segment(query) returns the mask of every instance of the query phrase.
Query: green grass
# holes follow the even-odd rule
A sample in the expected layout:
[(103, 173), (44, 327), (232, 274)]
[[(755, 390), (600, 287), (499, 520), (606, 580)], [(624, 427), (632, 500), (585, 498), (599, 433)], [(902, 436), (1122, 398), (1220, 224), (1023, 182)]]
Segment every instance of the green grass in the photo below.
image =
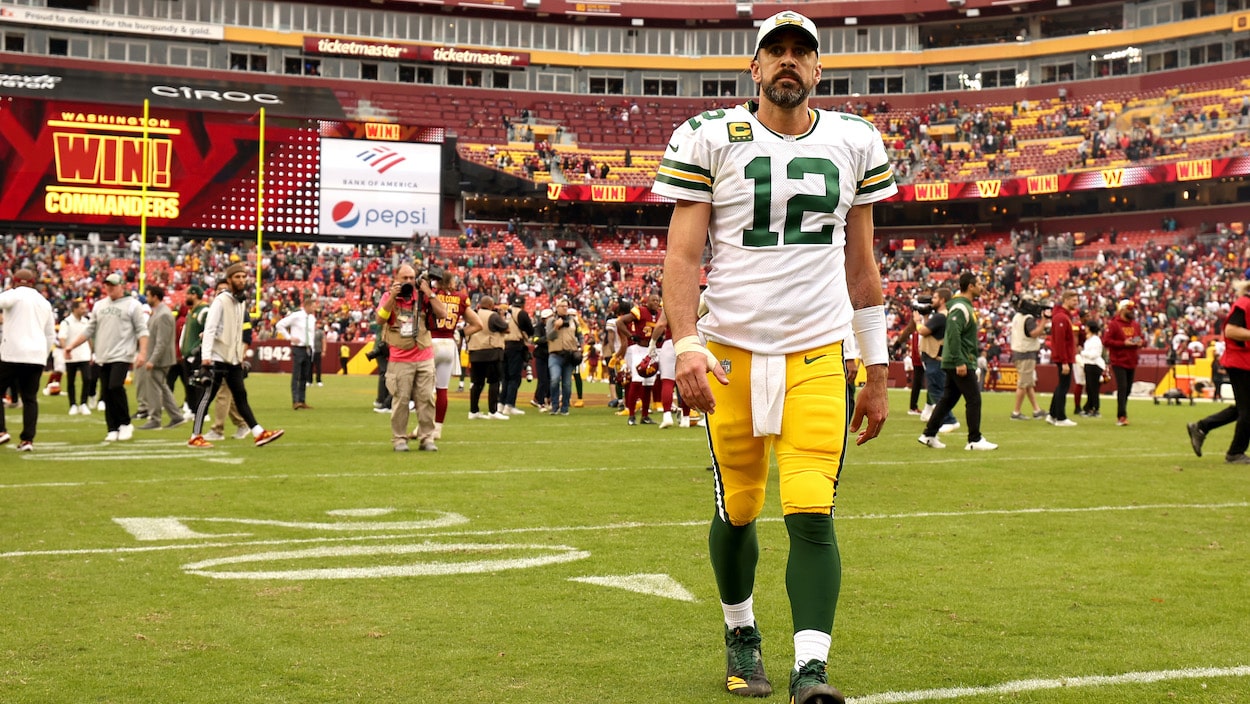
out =
[[(64, 398), (44, 398), (36, 454), (0, 450), (0, 590), (7, 618), (0, 635), (0, 703), (494, 702), (507, 703), (659, 702), (687, 704), (736, 701), (721, 689), (720, 610), (706, 555), (706, 526), (713, 508), (703, 431), (629, 426), (605, 407), (604, 385), (591, 385), (586, 408), (560, 419), (531, 413), (507, 422), (466, 420), (467, 401), (455, 393), (439, 453), (392, 453), (387, 418), (370, 411), (374, 379), (333, 377), (308, 393), (313, 411), (290, 411), (287, 376), (254, 375), (248, 383), (259, 421), (288, 435), (263, 450), (230, 439), (205, 452), (184, 448), (185, 430), (139, 433), (134, 442), (102, 446), (104, 417), (67, 417)], [(961, 428), (941, 452), (918, 445), (919, 420), (905, 415), (905, 392), (896, 391), (884, 437), (850, 451), (840, 487), (837, 528), (845, 569), (831, 659), (831, 680), (860, 702), (928, 701), (938, 695), (875, 696), (956, 687), (979, 688), (958, 702), (1250, 702), (1250, 669), (1194, 677), (1193, 669), (1250, 666), (1250, 472), (1221, 461), (1232, 427), (1214, 433), (1201, 460), (1190, 452), (1183, 425), (1214, 409), (1133, 402), (1127, 429), (1105, 418), (1067, 429), (1010, 420), (1007, 394), (986, 395), (984, 433), (1002, 447), (995, 453), (965, 453)], [(773, 477), (760, 531), (763, 550), (755, 598), (766, 660), (781, 702), (792, 655), (783, 577), (787, 548)], [(694, 596), (693, 603), (571, 579), (665, 574)], [(343, 577), (373, 568), (467, 570), (472, 563), (529, 558), (563, 559), (548, 564), (467, 574)], [(140, 541), (114, 519), (174, 517), (203, 536)], [(194, 563), (251, 555), (247, 562), (202, 565), (204, 573), (342, 569), (331, 579), (216, 579), (197, 572)], [(1127, 675), (1164, 674), (1055, 688), (1007, 685), (1016, 681)], [(459, 521), (441, 526), (402, 525), (440, 517)], [(346, 510), (393, 509), (384, 515), (343, 515)], [(8, 410), (9, 432), (20, 429), (20, 411)]]

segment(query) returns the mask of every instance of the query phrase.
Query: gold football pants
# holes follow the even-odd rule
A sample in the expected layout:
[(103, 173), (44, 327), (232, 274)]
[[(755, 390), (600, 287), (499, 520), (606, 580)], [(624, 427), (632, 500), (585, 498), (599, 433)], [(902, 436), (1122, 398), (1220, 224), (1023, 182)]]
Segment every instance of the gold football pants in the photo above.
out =
[(770, 452), (776, 454), (783, 515), (802, 513), (831, 514), (847, 439), (846, 383), (841, 342), (786, 356), (786, 384), (780, 435), (760, 437), (753, 436), (751, 396), (751, 352), (711, 342), (707, 347), (727, 368), (728, 386), (710, 380), (716, 402), (715, 412), (706, 419), (713, 460), (717, 516), (739, 527), (758, 517), (764, 504)]

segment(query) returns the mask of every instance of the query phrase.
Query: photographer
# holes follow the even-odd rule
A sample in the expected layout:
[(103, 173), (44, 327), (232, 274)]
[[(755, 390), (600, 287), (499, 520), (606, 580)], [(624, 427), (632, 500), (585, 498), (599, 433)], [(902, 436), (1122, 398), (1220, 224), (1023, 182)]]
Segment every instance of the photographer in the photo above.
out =
[[(1037, 382), (1036, 367), (1043, 337), (1047, 334), (1047, 327), (1043, 317), (1049, 315), (1050, 310), (1029, 299), (1016, 296), (1013, 301), (1016, 311), (1012, 318), (1010, 343), (1012, 352), (1011, 359), (1017, 371), (1017, 380), (1014, 409), (1010, 417), (1015, 420), (1032, 420), (1046, 415), (1037, 402), (1034, 390)], [(1021, 411), (1022, 403), (1027, 397), (1033, 409), (1032, 416), (1024, 415)]]
[[(921, 357), (924, 368), (927, 393), (927, 403), (921, 414), (921, 420), (927, 422), (936, 407), (940, 403), (946, 387), (946, 374), (942, 366), (942, 352), (947, 320), (947, 304), (953, 295), (949, 288), (941, 287), (935, 290), (932, 299), (933, 310), (927, 317), (918, 310), (913, 310), (913, 323), (921, 338), (920, 343)], [(946, 417), (940, 420), (940, 432), (949, 432), (960, 427), (958, 422), (952, 412), (948, 412)]]
[(1058, 379), (1046, 421), (1056, 427), (1072, 427), (1078, 424), (1066, 417), (1066, 397), (1071, 385), (1077, 349), (1076, 333), (1072, 321), (1072, 314), (1077, 308), (1078, 294), (1074, 291), (1065, 291), (1060, 300), (1060, 306), (1053, 309), (1050, 340), (1051, 360), (1057, 367)]
[(418, 419), (415, 436), (422, 451), (438, 451), (433, 439), (435, 415), (434, 390), (434, 348), (430, 329), (435, 321), (446, 317), (447, 308), (433, 293), (425, 276), (418, 281), (414, 267), (406, 264), (399, 267), (387, 293), (383, 296), (376, 314), (381, 337), (388, 347), (386, 383), (392, 397), (391, 410), (392, 446), (396, 452), (408, 452), (410, 401), (415, 403)]
[(556, 304), (554, 316), (548, 320), (545, 326), (545, 335), (548, 342), (548, 359), (550, 383), (551, 414), (568, 415), (572, 391), (573, 370), (581, 363), (582, 334), (578, 329), (576, 316), (569, 312), (569, 302), (565, 299), (560, 299)]
[(508, 331), (505, 335), (503, 382), (501, 396), (502, 412), (512, 415), (523, 415), (524, 411), (516, 407), (517, 396), (529, 355), (528, 341), (535, 333), (533, 322), (523, 306), (523, 299), (520, 295), (513, 293), (510, 306), (501, 311), (508, 325)]
[[(508, 330), (508, 324), (495, 309), (495, 300), (488, 294), (479, 299), (476, 314), (486, 326), (469, 335), (467, 345), (469, 356), (471, 379), (469, 420), (482, 419), (510, 420), (511, 415), (500, 412), (499, 403), (504, 347), (504, 335)], [(486, 412), (480, 412), (480, 398), (484, 386), (488, 391), (488, 406)]]

